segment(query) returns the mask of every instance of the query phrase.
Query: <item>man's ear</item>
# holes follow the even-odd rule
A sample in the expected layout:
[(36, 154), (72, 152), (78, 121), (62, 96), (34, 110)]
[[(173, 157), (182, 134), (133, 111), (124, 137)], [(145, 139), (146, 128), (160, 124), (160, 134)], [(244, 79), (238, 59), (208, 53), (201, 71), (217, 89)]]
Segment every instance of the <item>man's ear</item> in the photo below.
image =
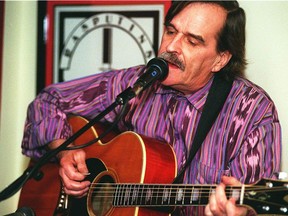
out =
[(223, 51), (225, 52), (221, 52), (217, 57), (214, 65), (212, 68), (212, 72), (219, 72), (230, 60), (232, 56), (232, 54), (228, 51)]

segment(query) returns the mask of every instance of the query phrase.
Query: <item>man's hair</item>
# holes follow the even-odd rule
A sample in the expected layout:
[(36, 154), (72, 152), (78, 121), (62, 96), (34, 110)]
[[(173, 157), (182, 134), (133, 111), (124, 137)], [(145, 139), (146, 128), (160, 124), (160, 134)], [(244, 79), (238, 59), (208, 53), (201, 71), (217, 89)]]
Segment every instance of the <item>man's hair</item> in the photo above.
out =
[(200, 0), (198, 1), (173, 1), (171, 6), (166, 15), (165, 20), (165, 24), (170, 23), (173, 18), (179, 13), (188, 5), (192, 3), (197, 3), (214, 4), (218, 5), (223, 8), (227, 11), (227, 17), (225, 23), (223, 27), (220, 31), (217, 36), (217, 52), (229, 51), (232, 55), (231, 59), (225, 67), (221, 69), (220, 73), (227, 79), (232, 79), (236, 76), (244, 76), (244, 72), (247, 64), (245, 57), (245, 32), (246, 18), (244, 10), (240, 7), (237, 1), (210, 1)]

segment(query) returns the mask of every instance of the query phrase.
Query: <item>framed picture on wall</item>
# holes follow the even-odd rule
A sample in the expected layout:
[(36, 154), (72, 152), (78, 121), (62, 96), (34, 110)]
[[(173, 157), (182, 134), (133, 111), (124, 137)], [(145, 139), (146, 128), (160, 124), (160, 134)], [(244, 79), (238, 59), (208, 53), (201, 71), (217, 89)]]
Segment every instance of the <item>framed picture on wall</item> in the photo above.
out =
[(38, 62), (38, 91), (48, 84), (65, 81), (92, 74), (99, 73), (113, 69), (118, 69), (146, 63), (152, 58), (156, 56), (162, 34), (164, 17), (171, 3), (167, 0), (143, 1), (125, 1), (49, 1), (45, 2), (39, 1), (39, 31), (38, 57), (41, 58)]

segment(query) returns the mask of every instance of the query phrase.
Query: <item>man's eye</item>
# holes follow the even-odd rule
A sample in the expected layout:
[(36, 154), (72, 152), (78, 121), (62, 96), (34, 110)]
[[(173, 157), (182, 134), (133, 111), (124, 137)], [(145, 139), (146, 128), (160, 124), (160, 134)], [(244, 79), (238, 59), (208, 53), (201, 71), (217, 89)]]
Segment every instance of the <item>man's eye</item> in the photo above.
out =
[(166, 33), (170, 35), (175, 33), (176, 32), (175, 29), (170, 28), (166, 28)]
[(168, 35), (170, 35), (174, 34), (174, 31), (166, 31)]
[(192, 40), (188, 40), (188, 41), (192, 46), (196, 46), (197, 44)]
[(196, 46), (198, 43), (198, 42), (195, 38), (187, 37), (186, 40), (187, 38), (188, 43), (192, 45), (192, 46)]

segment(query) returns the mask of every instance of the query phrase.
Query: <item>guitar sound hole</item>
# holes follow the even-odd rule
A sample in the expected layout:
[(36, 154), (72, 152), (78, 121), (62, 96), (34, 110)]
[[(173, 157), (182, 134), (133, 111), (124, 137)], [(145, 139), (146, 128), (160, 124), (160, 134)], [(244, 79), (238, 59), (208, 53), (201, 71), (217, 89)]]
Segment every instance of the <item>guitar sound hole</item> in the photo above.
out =
[(92, 190), (91, 201), (92, 210), (94, 214), (94, 215), (99, 216), (105, 215), (112, 209), (112, 205), (114, 193), (115, 189), (114, 188), (113, 183), (115, 183), (112, 177), (107, 175), (105, 175), (101, 177), (101, 179), (95, 185), (94, 189)]

